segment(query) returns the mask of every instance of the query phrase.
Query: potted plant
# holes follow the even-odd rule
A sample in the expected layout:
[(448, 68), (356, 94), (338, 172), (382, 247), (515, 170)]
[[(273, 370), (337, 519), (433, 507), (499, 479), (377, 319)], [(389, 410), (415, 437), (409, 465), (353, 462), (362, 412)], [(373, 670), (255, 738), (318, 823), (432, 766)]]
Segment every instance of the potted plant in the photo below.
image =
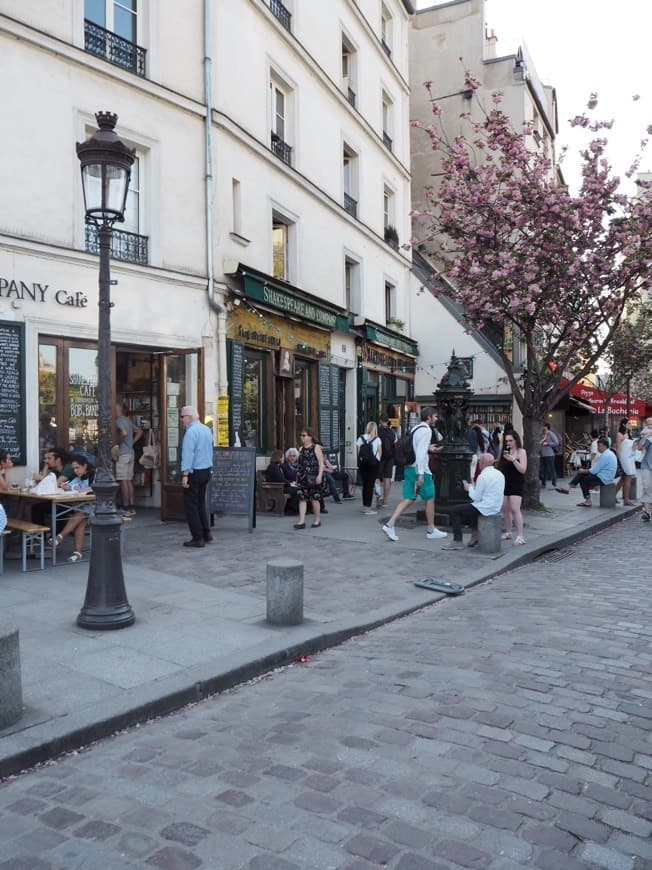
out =
[(399, 244), (399, 239), (398, 234), (396, 228), (392, 225), (388, 224), (384, 230), (384, 239), (394, 250), (398, 250)]

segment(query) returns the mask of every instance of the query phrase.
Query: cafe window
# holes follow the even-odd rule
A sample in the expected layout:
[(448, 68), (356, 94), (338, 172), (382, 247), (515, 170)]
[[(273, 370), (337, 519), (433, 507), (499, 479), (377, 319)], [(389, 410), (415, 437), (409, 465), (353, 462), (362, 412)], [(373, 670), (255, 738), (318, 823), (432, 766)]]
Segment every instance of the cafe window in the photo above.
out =
[(44, 337), (39, 341), (39, 448), (42, 453), (47, 446), (58, 446), (70, 450), (82, 450), (96, 457), (98, 436), (97, 416), (98, 410), (97, 387), (98, 380), (96, 347), (92, 344)]

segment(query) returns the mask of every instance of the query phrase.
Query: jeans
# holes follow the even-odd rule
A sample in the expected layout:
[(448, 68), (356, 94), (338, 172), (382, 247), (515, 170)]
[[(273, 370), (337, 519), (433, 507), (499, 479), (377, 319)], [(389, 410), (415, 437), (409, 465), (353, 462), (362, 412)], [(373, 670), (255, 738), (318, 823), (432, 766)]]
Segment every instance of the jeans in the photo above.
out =
[(337, 491), (336, 482), (338, 480), (342, 482), (342, 493), (344, 497), (349, 497), (349, 477), (347, 473), (341, 470), (330, 473), (328, 472), (323, 472), (329, 489), (330, 495), (332, 495), (335, 501), (339, 500), (339, 495)]
[(585, 500), (590, 500), (590, 488), (595, 487), (600, 487), (605, 485), (601, 479), (592, 473), (586, 474), (581, 474), (577, 473), (570, 482), (569, 486), (575, 486), (579, 483)]
[(210, 532), (209, 523), (206, 508), (206, 489), (211, 476), (211, 468), (192, 471), (188, 479), (188, 488), (183, 489), (184, 509), (190, 532), (193, 540), (206, 539)]
[(471, 503), (452, 507), (449, 511), (449, 517), (453, 530), (453, 537), (455, 542), (461, 542), (463, 538), (462, 533), (462, 527), (463, 521), (467, 521), (473, 529), (477, 528), (478, 520), (480, 513)]
[(557, 483), (555, 464), (555, 455), (551, 456), (542, 456), (540, 459), (540, 476), (541, 484), (545, 487), (547, 479), (550, 479), (553, 487), (556, 487)]

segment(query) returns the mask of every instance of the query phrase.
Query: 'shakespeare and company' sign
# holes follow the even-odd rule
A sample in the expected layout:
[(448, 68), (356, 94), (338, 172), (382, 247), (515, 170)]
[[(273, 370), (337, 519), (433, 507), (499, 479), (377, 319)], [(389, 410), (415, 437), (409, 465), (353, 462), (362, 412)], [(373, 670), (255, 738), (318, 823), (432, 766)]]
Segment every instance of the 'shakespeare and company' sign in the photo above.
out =
[(88, 297), (84, 291), (72, 291), (50, 287), (49, 283), (27, 282), (0, 276), (0, 299), (4, 299), (26, 302), (46, 303), (51, 302), (60, 305), (79, 308), (85, 308), (88, 304)]
[(275, 309), (310, 322), (315, 325), (329, 330), (348, 329), (348, 321), (346, 317), (289, 292), (285, 289), (260, 280), (249, 275), (245, 275), (245, 292), (247, 297)]

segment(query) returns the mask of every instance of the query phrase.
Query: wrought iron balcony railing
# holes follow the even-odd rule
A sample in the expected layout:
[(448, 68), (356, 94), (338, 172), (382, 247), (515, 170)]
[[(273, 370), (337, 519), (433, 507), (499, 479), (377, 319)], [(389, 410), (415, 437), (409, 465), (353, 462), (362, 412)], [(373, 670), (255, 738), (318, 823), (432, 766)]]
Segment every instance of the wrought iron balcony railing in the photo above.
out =
[(356, 106), (356, 93), (349, 87), (348, 86), (347, 93), (347, 98), (349, 103), (354, 107)]
[(143, 77), (146, 75), (146, 49), (139, 46), (105, 29), (85, 18), (85, 50), (99, 57), (103, 58), (120, 67)]
[(393, 145), (392, 139), (386, 131), (383, 131), (383, 142), (386, 147), (391, 151), (392, 151), (392, 143)]
[(291, 32), (291, 13), (280, 0), (270, 0), (270, 8), (272, 12), (287, 30)]
[(292, 165), (292, 147), (282, 140), (276, 133), (272, 132), (271, 135), (271, 148), (276, 155), (284, 162), (288, 165)]
[(349, 214), (355, 218), (357, 218), (357, 200), (355, 199), (345, 192), (344, 195), (344, 208)]
[(388, 57), (391, 58), (392, 52), (390, 47), (384, 39), (381, 39), (381, 41), (382, 47)]
[[(113, 228), (111, 248), (111, 256), (115, 259), (144, 265), (148, 264), (148, 237)], [(99, 254), (99, 242), (97, 228), (93, 223), (86, 223), (85, 243), (87, 253)]]

